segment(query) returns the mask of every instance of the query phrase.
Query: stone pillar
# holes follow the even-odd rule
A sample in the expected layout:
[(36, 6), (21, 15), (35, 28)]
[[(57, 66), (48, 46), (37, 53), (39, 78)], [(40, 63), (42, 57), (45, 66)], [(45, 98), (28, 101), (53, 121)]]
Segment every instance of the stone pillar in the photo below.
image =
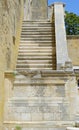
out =
[(70, 60), (68, 56), (67, 44), (66, 35), (65, 29), (64, 18), (64, 7), (63, 9), (64, 5), (64, 4), (60, 2), (57, 2), (53, 4), (54, 8), (54, 12), (55, 24), (55, 31), (56, 45), (56, 52), (57, 66), (57, 70), (59, 70), (63, 68), (71, 68)]

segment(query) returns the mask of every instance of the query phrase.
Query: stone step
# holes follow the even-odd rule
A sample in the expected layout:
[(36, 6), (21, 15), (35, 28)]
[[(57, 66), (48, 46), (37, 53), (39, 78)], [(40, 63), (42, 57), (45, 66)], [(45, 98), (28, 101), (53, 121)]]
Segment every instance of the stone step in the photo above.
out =
[(20, 45), (21, 47), (23, 46), (27, 46), (31, 47), (29, 46), (42, 47), (48, 47), (46, 46), (50, 47), (53, 46), (51, 47), (55, 47), (55, 43), (53, 42), (54, 43), (50, 42), (45, 43), (41, 42), (39, 43), (35, 42), (37, 43), (31, 42), (32, 43), (28, 42), (25, 42), (23, 43), (24, 42), (20, 43), (19, 47)]
[(22, 35), (27, 35), (25, 34), (29, 35), (33, 35), (33, 34), (37, 35), (41, 34), (39, 35), (48, 35), (46, 34), (51, 35), (55, 35), (55, 32), (54, 31), (48, 32), (47, 32), (44, 30), (43, 32), (39, 30), (40, 31), (33, 31), (35, 32), (29, 31), (21, 32)]
[(37, 21), (31, 20), (27, 20), (29, 21), (25, 20), (21, 21), (24, 23), (33, 23), (31, 24), (36, 23), (34, 24), (39, 23), (53, 23), (47, 19), (46, 21), (46, 19), (44, 20), (40, 19), (42, 20), (35, 20)]
[(41, 47), (42, 46), (38, 47), (33, 46), (29, 47), (27, 45), (24, 47), (20, 46), (19, 49), (37, 49), (35, 50), (39, 49), (37, 50), (44, 49), (54, 49), (56, 48), (51, 46), (45, 47), (47, 46)]
[(38, 66), (42, 65), (43, 66), (47, 66), (45, 65), (49, 66), (52, 65), (50, 66), (55, 66), (55, 62), (54, 64), (55, 60), (53, 62), (52, 60), (49, 62), (41, 60), (41, 63), (39, 60), (35, 60), (31, 61), (29, 60), (28, 62), (27, 59), (25, 63), (23, 60), (19, 60), (21, 61), (17, 61), (17, 65), (21, 66), (19, 65), (24, 66), (22, 65), (27, 66), (29, 65), (30, 66), (34, 65), (32, 66)]
[(25, 32), (29, 31), (29, 33), (33, 31), (36, 33), (36, 32), (39, 33), (37, 32), (41, 33), (45, 33), (46, 35), (47, 31), (49, 35), (50, 31), (52, 34), (54, 32), (55, 34), (55, 32), (54, 28), (48, 27), (43, 27), (45, 28), (41, 27), (37, 28), (39, 27), (23, 27), (25, 28), (21, 28), (21, 34), (23, 30), (23, 33), (25, 30)]
[(47, 30), (48, 29), (44, 30), (45, 29), (41, 30), (33, 30), (29, 29), (31, 30), (26, 29), (24, 30), (25, 29), (21, 30), (21, 34), (25, 34), (29, 33), (30, 34), (35, 33), (33, 34), (37, 33), (36, 34), (38, 33), (43, 34), (49, 33), (47, 34), (55, 34), (55, 31), (51, 29)]
[(50, 60), (43, 61), (41, 60), (36, 61), (38, 60), (29, 60), (31, 61), (27, 60), (17, 60), (17, 64), (27, 64), (25, 63), (34, 64), (38, 64), (43, 63), (44, 64), (51, 63), (52, 65), (52, 61)]
[[(43, 51), (42, 54), (41, 53), (39, 53), (39, 51), (38, 52), (34, 52), (32, 51), (32, 52), (30, 51), (30, 52), (20, 52), (18, 54), (19, 57), (23, 57), (23, 58), (26, 57), (27, 58), (27, 57), (34, 57), (35, 58), (35, 57), (38, 57), (39, 58), (49, 57), (49, 58), (52, 57), (53, 58), (55, 57), (55, 52), (53, 52), (53, 53), (51, 52), (51, 54), (50, 53), (46, 54), (46, 52), (44, 53)], [(45, 54), (46, 54), (46, 55)]]
[(42, 47), (43, 45), (43, 47), (47, 46), (45, 47), (49, 46), (50, 48), (50, 46), (55, 47), (55, 43), (53, 42), (54, 43), (50, 42), (45, 43), (43, 42), (38, 43), (36, 42), (37, 43), (31, 42), (29, 42), (25, 41), (27, 42), (22, 42), (21, 41), (20, 46), (33, 46)]
[(51, 47), (55, 46), (51, 43), (45, 43), (47, 44), (43, 43), (44, 44), (40, 43), (20, 43), (20, 47), (33, 47), (31, 46), (36, 47), (50, 47), (53, 46)]
[(32, 28), (27, 27), (29, 28), (22, 28), (21, 30), (22, 32), (27, 31), (25, 32), (30, 31), (28, 32), (32, 31), (37, 32), (35, 31), (42, 32), (40, 31), (45, 32), (53, 32), (54, 31), (54, 27), (53, 29), (48, 27), (49, 28), (44, 27), (46, 28), (42, 28), (38, 27), (40, 28), (34, 28), (36, 27)]
[(46, 68), (50, 67), (48, 68), (52, 67), (52, 64), (45, 64), (41, 63), (35, 64), (31, 64), (27, 63), (29, 64), (18, 64), (17, 63), (16, 68), (43, 68), (46, 67), (44, 68), (48, 67)]
[(38, 24), (34, 23), (33, 24), (31, 23), (24, 23), (23, 22), (22, 27), (54, 27), (54, 24), (48, 23), (36, 23)]
[[(27, 52), (25, 53), (29, 52), (33, 53), (31, 52), (39, 52), (37, 53), (42, 52), (40, 53), (48, 52), (53, 52), (51, 51), (55, 52), (55, 49), (53, 48), (47, 48), (49, 49), (45, 48), (46, 49), (42, 48), (35, 48), (37, 49), (33, 48), (34, 49), (30, 48), (19, 48), (19, 52), (24, 52), (22, 53)], [(52, 54), (53, 53), (51, 53), (51, 54)]]
[(52, 60), (53, 59), (55, 58), (55, 54), (53, 57), (52, 54), (47, 54), (49, 55), (41, 54), (41, 52), (39, 56), (39, 54), (34, 54), (30, 53), (32, 54), (18, 54), (18, 57), (22, 58), (27, 57), (25, 58), (31, 57), (35, 58), (36, 57), (40, 58), (44, 58), (44, 56), (48, 58), (49, 57), (50, 59), (50, 56)]
[(20, 43), (34, 43), (39, 44), (37, 43), (42, 44), (54, 43), (54, 41), (45, 41), (47, 40), (42, 41), (38, 40), (40, 41), (31, 41), (33, 40), (29, 41), (25, 41), (21, 40)]
[(36, 61), (41, 60), (53, 60), (52, 56), (41, 56), (43, 57), (36, 56), (32, 57), (32, 56), (27, 57), (29, 56), (18, 56), (18, 59), (16, 60), (27, 60), (25, 59), (30, 60), (38, 60)]
[(41, 53), (37, 52), (39, 53), (32, 52), (34, 53), (31, 52), (29, 53), (19, 53), (18, 56), (52, 56), (53, 54), (49, 52), (45, 53)]
[(48, 26), (48, 24), (45, 26), (41, 24), (40, 26), (36, 24), (36, 25), (33, 26), (31, 23), (29, 26), (23, 26), (23, 24), (21, 28), (24, 29), (26, 28), (31, 29), (38, 29), (36, 28), (41, 29), (49, 29), (47, 28), (52, 29), (54, 28), (53, 24), (52, 26)]
[(25, 50), (21, 49), (18, 51), (18, 55), (23, 56), (32, 56), (30, 55), (35, 56), (55, 56), (55, 54), (56, 50), (52, 50), (51, 48), (51, 50), (47, 49), (49, 50), (38, 50), (32, 49), (34, 50), (30, 49), (26, 50), (25, 48)]
[(41, 21), (28, 21), (30, 22), (26, 21), (24, 21), (23, 20), (22, 25), (40, 25), (38, 26), (45, 25), (54, 25), (52, 22), (44, 21), (45, 22)]
[(16, 71), (21, 71), (34, 70), (53, 70), (53, 67), (48, 68), (50, 67), (46, 68), (47, 67), (40, 68), (36, 67), (38, 68), (24, 68), (26, 69), (22, 68), (16, 68)]
[(21, 34), (21, 38), (27, 38), (25, 37), (33, 38), (31, 37), (35, 38), (38, 37), (38, 38), (42, 37), (46, 37), (50, 38), (51, 37), (55, 37), (55, 35), (50, 34), (52, 35), (48, 34), (27, 34), (25, 35)]
[[(18, 59), (22, 61), (23, 60), (31, 60), (31, 58), (34, 62), (34, 60), (38, 62), (40, 60), (42, 60), (43, 63), (43, 59), (44, 61), (48, 60), (55, 61), (56, 57), (54, 54), (54, 56), (50, 55), (46, 55), (48, 56), (44, 55), (40, 56), (41, 55), (33, 55), (30, 54), (26, 55), (18, 55), (18, 57), (17, 61)], [(45, 58), (46, 59), (44, 59), (44, 58)]]
[(24, 37), (26, 38), (22, 37), (21, 36), (20, 40), (25, 41), (25, 40), (28, 41), (32, 41), (30, 40), (35, 41), (44, 41), (44, 40), (49, 41), (52, 40), (50, 41), (55, 40), (55, 37), (32, 37), (34, 38), (30, 37)]
[[(23, 54), (19, 53), (18, 56), (18, 58), (24, 58), (28, 59), (29, 58), (34, 58), (32, 59), (38, 58), (39, 61), (39, 57), (41, 59), (47, 58), (48, 59), (52, 58), (50, 59), (55, 59), (56, 58), (55, 54), (51, 55), (53, 54), (49, 55), (45, 55), (45, 54), (40, 55), (37, 53), (38, 54), (34, 54), (28, 53), (30, 54), (26, 53), (28, 54), (24, 53), (25, 54), (21, 53)], [(40, 52), (40, 54), (41, 54), (41, 53)]]
[(53, 31), (48, 30), (50, 31), (44, 31), (46, 30), (42, 31), (32, 30), (31, 31), (27, 30), (24, 31), (23, 32), (22, 30), (21, 35), (35, 35), (33, 34), (38, 35), (48, 35), (46, 34), (51, 35), (55, 35), (55, 32)]
[(21, 32), (21, 34), (26, 34), (30, 35), (28, 34), (32, 35), (34, 34), (38, 35), (36, 34), (40, 35), (38, 34), (42, 35), (46, 35), (47, 33), (51, 35), (55, 35), (55, 31), (51, 29), (45, 29), (47, 30), (41, 29), (42, 30), (36, 29), (29, 29), (31, 30), (27, 29), (22, 29)]
[(44, 53), (51, 52), (51, 55), (53, 50), (51, 49), (43, 50), (45, 49), (37, 49), (39, 50), (32, 49), (34, 50), (31, 49), (27, 50), (23, 50), (19, 49), (18, 53), (29, 53), (27, 52), (32, 53), (33, 52), (40, 53)]

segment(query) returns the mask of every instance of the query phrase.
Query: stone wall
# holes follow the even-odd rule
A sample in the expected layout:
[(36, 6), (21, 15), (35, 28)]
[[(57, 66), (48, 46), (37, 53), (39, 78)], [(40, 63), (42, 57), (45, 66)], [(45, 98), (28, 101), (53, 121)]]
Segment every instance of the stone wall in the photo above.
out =
[(76, 115), (77, 101), (76, 102), (77, 94), (77, 88), (75, 76), (73, 72), (67, 72), (63, 71), (59, 70), (61, 71), (40, 71), (40, 78), (36, 77), (34, 77), (38, 75), (38, 73), (31, 77), (29, 75), (31, 74), (26, 72), (26, 75), (22, 73), (17, 73), (15, 77), (14, 86), (12, 86), (12, 81), (14, 77), (13, 74), (13, 72), (6, 72), (5, 75), (5, 88), (6, 92), (8, 89), (8, 95), (5, 96), (9, 98), (7, 99), (5, 103), (4, 120), (4, 125), (7, 130), (15, 130), (11, 128), (15, 128), (18, 125), (22, 127), (22, 130), (50, 130), (48, 129), (53, 130), (54, 128), (58, 128), (57, 130), (60, 128), (60, 127), (65, 129), (65, 127), (70, 125), (74, 125), (75, 115)]
[(79, 66), (79, 36), (67, 36), (67, 41), (68, 45), (67, 43), (68, 46), (68, 50), (69, 56), (72, 61), (73, 66)]
[[(67, 40), (68, 50), (69, 56), (72, 61), (73, 66), (79, 66), (79, 36), (72, 35), (74, 36), (70, 35), (72, 36), (67, 36)], [(79, 120), (79, 87), (78, 87), (77, 100), (76, 98), (77, 102), (77, 120)], [(75, 72), (76, 78), (78, 81), (79, 77), (79, 71), (77, 70)]]
[(1, 125), (3, 118), (2, 119), (3, 115), (3, 113), (2, 115), (3, 111), (4, 99), (4, 71), (8, 69), (8, 70), (10, 69), (14, 69), (15, 65), (15, 63), (17, 55), (17, 51), (16, 51), (18, 47), (20, 32), (20, 26), (19, 26), (21, 23), (21, 4), (22, 4), (21, 0), (1, 0), (0, 3), (0, 130), (2, 130), (1, 127), (2, 123)]

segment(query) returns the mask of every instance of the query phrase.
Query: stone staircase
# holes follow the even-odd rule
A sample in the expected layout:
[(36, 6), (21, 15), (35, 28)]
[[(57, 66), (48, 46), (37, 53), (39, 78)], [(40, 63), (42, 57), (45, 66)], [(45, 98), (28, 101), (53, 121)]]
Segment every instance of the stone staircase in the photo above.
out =
[[(6, 117), (5, 118), (5, 124), (10, 124), (12, 128), (13, 128), (18, 125), (22, 126), (22, 130), (65, 130), (65, 125), (63, 128), (63, 124), (65, 124), (65, 122), (66, 118), (68, 120), (69, 118), (66, 104), (70, 105), (69, 104), (69, 103), (65, 97), (65, 90), (64, 81), (66, 80), (64, 76), (63, 78), (63, 73), (56, 71), (56, 54), (55, 49), (56, 51), (55, 40), (55, 30), (54, 23), (52, 23), (48, 21), (23, 21), (21, 35), (20, 44), (18, 52), (18, 56), (17, 60), (16, 69), (17, 72), (15, 77), (15, 81), (14, 81), (10, 99), (8, 101), (5, 106), (5, 107), (9, 109), (5, 112)], [(61, 79), (60, 77), (61, 74)]]
[[(58, 71), (54, 69), (56, 69), (56, 55), (55, 34), (55, 30), (54, 23), (52, 23), (48, 21), (23, 21), (21, 35), (20, 43), (18, 53), (18, 55), (16, 67), (16, 73), (15, 78), (11, 92), (11, 96), (5, 104), (5, 117), (4, 124), (10, 126), (10, 128), (14, 128), (18, 125), (22, 127), (22, 130), (66, 130), (66, 126), (68, 126), (72, 123), (70, 118), (69, 115), (68, 107), (70, 106), (70, 101), (69, 103), (65, 90), (70, 87), (65, 85), (65, 83), (68, 79), (69, 80), (67, 75), (62, 71)], [(72, 130), (69, 126), (67, 130)]]
[[(62, 14), (63, 9), (63, 7), (59, 14), (56, 10), (62, 7), (61, 4), (57, 3), (58, 4), (53, 7), (55, 8), (54, 13), (53, 20), (54, 18), (56, 23), (45, 20), (46, 21), (23, 21), (21, 35), (19, 48), (18, 53), (16, 68), (16, 73), (10, 72), (12, 73), (9, 72), (4, 75), (6, 76), (5, 83), (5, 90), (9, 92), (4, 96), (7, 97), (5, 101), (4, 114), (4, 122), (5, 130), (13, 130), (17, 127), (15, 126), (19, 126), (24, 130), (67, 130), (72, 130), (74, 129), (66, 126), (73, 126), (74, 122), (74, 116), (75, 118), (73, 105), (75, 102), (75, 96), (74, 91), (76, 92), (75, 86), (76, 86), (75, 82), (75, 78), (72, 71), (56, 70), (56, 51), (58, 51), (59, 47), (61, 47), (61, 41), (63, 46), (65, 44), (64, 48), (62, 47), (58, 53), (57, 52), (57, 57), (59, 61), (62, 60), (62, 57), (65, 58), (63, 54), (66, 47), (65, 37), (64, 32), (64, 26), (62, 20), (61, 18), (64, 18), (63, 12)], [(77, 129), (78, 130), (78, 124), (76, 127)], [(63, 25), (61, 28), (59, 25)], [(60, 41), (55, 41), (60, 39)], [(13, 80), (14, 76), (16, 78)], [(61, 38), (60, 35), (60, 31), (61, 33)], [(58, 17), (61, 15), (62, 17)]]
[(21, 36), (19, 49), (18, 56), (17, 64), (16, 69), (17, 71), (26, 70), (49, 70), (56, 69), (56, 63), (55, 48), (56, 50), (55, 45), (55, 37), (54, 24), (50, 22), (46, 21), (39, 21), (33, 22), (35, 21), (30, 22), (32, 21), (26, 22), (28, 21), (23, 21)]

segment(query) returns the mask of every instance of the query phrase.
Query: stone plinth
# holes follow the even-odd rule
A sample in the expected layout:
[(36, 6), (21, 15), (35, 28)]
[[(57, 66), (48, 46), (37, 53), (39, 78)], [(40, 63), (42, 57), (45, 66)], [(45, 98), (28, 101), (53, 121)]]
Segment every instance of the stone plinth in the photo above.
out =
[(16, 124), (18, 124), (24, 127), (24, 128), (35, 130), (36, 128), (47, 130), (53, 129), (55, 126), (55, 128), (64, 127), (74, 123), (75, 113), (76, 113), (75, 110), (74, 106), (76, 107), (76, 89), (75, 77), (73, 73), (72, 72), (68, 72), (66, 73), (63, 71), (40, 71), (39, 74), (41, 76), (38, 76), (38, 71), (35, 76), (32, 71), (32, 76), (30, 70), (28, 74), (28, 75), (22, 72), (17, 73), (16, 78), (15, 76), (14, 86), (12, 90), (12, 97), (8, 98), (7, 102), (6, 103), (5, 111), (4, 124), (7, 125), (12, 125), (16, 126)]

